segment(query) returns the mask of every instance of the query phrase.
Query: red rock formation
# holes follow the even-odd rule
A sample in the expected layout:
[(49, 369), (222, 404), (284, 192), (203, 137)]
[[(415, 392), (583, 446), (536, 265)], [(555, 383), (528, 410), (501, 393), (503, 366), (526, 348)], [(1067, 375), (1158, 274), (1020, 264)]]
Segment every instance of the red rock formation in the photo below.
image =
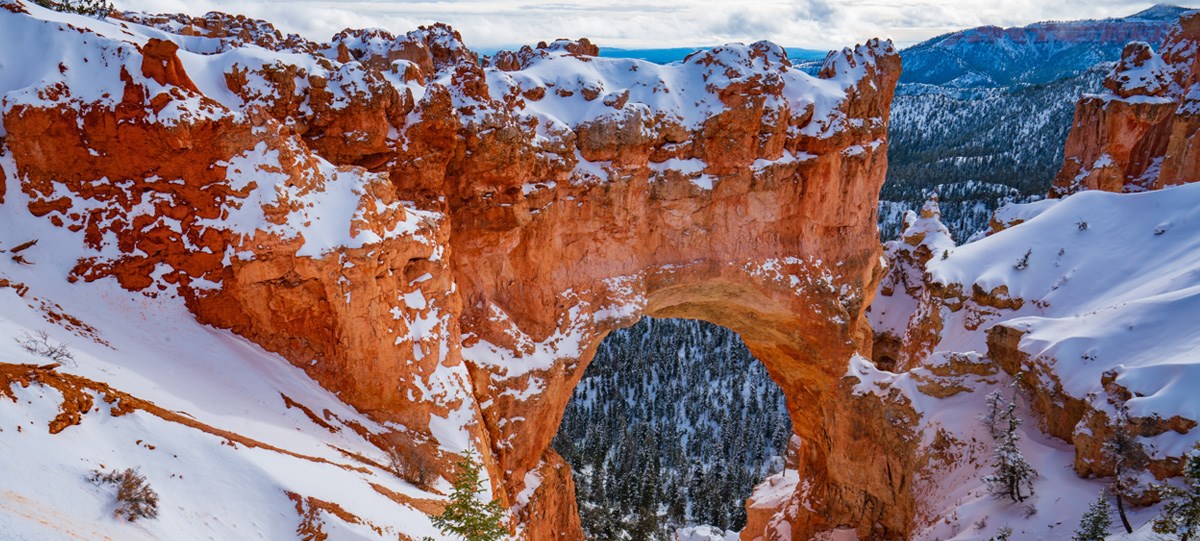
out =
[(191, 16), (184, 14), (151, 14), (139, 12), (128, 12), (114, 11), (109, 14), (110, 18), (157, 28), (173, 34), (184, 36), (198, 36), (218, 39), (224, 51), (248, 44), (253, 44), (269, 50), (312, 53), (317, 48), (315, 44), (296, 34), (284, 35), (269, 22), (240, 15), (235, 15), (218, 12), (210, 12), (202, 16)]
[[(880, 369), (891, 371), (905, 371), (915, 366), (931, 353), (939, 340), (942, 327), (940, 307), (944, 304), (937, 285), (933, 283), (925, 269), (929, 260), (946, 256), (956, 246), (948, 230), (940, 221), (941, 214), (935, 194), (924, 205), (919, 216), (910, 212), (904, 218), (905, 227), (900, 238), (885, 244), (885, 256), (889, 265), (880, 285), (879, 294), (884, 297), (906, 298), (905, 302), (881, 303), (870, 308), (874, 337), (873, 360)], [(897, 309), (908, 309), (910, 313), (886, 313)]]
[(540, 59), (548, 58), (555, 52), (563, 52), (576, 57), (594, 57), (599, 56), (599, 48), (586, 38), (578, 40), (559, 39), (549, 44), (545, 42), (539, 42), (536, 47), (524, 46), (517, 51), (499, 51), (491, 57), (484, 59), (487, 65), (506, 71), (518, 71), (529, 66), (535, 58)]
[[(900, 61), (890, 44), (877, 41), (830, 55), (817, 83), (791, 66), (783, 50), (766, 42), (701, 51), (675, 67), (594, 58), (590, 42), (558, 42), (506, 56), (500, 69), (484, 68), (451, 29), (440, 24), (397, 38), (383, 32), (345, 31), (326, 47), (285, 40), (265, 23), (211, 13), (204, 18), (125, 16), (168, 31), (221, 38), (225, 48), (251, 42), (313, 54), (303, 65), (242, 61), (216, 81), (191, 81), (168, 42), (104, 45), (144, 68), (123, 74), (120, 100), (81, 103), (67, 79), (42, 83), (59, 103), (6, 98), (2, 117), (30, 211), (81, 233), (97, 257), (79, 262), (75, 275), (88, 281), (113, 276), (131, 290), (179, 292), (201, 321), (232, 330), (287, 358), (349, 403), (451, 453), (470, 436), (477, 442), (499, 491), (529, 539), (579, 538), (569, 471), (548, 446), (572, 391), (604, 335), (645, 315), (706, 319), (738, 332), (784, 391), (799, 443), (793, 464), (808, 488), (757, 514), (798, 540), (828, 526), (851, 525), (870, 538), (904, 538), (915, 514), (909, 481), (916, 468), (905, 408), (854, 395), (844, 377), (851, 354), (872, 348), (865, 312), (880, 274), (875, 212), (886, 167), (886, 121)], [(580, 65), (620, 61), (626, 78), (605, 79)], [(779, 534), (747, 529), (745, 539)]]
[(143, 75), (165, 86), (174, 86), (189, 91), (198, 93), (199, 91), (187, 75), (180, 60), (177, 56), (178, 45), (172, 42), (151, 38), (142, 48), (143, 60), (142, 69)]
[[(831, 468), (828, 449), (873, 448), (867, 431), (830, 429), (831, 422), (859, 406), (837, 386), (849, 353), (868, 347), (862, 313), (873, 282), (878, 254), (873, 238), (871, 202), (883, 173), (882, 146), (860, 146), (883, 138), (882, 122), (827, 138), (788, 136), (787, 125), (816, 125), (809, 111), (770, 110), (770, 98), (784, 89), (768, 76), (750, 76), (722, 95), (728, 108), (680, 139), (674, 127), (628, 129), (629, 122), (647, 122), (643, 117), (619, 116), (576, 133), (576, 144), (584, 158), (611, 159), (611, 179), (598, 183), (558, 175), (555, 186), (525, 193), (520, 184), (529, 178), (495, 179), (506, 183), (450, 205), (458, 283), (464, 297), (465, 357), (477, 367), (472, 373), (502, 471), (511, 471), (517, 492), (526, 473), (551, 456), (547, 448), (571, 393), (604, 333), (641, 315), (706, 319), (737, 331), (788, 396), (793, 425), (805, 444), (799, 466), (814, 486), (812, 505), (824, 513), (795, 520), (798, 539), (825, 523), (862, 525), (864, 534), (902, 536), (912, 512), (902, 484), (888, 484), (885, 461), (858, 462), (853, 471)], [(870, 74), (854, 87), (863, 100), (848, 103), (850, 117), (885, 118), (895, 60), (886, 56), (867, 57), (863, 49), (830, 59), (826, 74), (832, 76), (837, 68), (863, 67)], [(711, 189), (701, 188), (680, 173), (657, 175), (648, 160), (669, 148), (685, 159), (703, 156), (716, 180)], [(718, 51), (690, 58), (689, 63), (713, 66), (716, 73), (742, 69)], [(783, 163), (755, 173), (754, 160), (775, 160), (784, 153), (812, 153), (815, 159)], [(557, 531), (572, 518), (570, 509), (531, 527), (533, 532)], [(749, 60), (772, 58), (765, 46), (748, 50)], [(831, 178), (850, 183), (829, 192)], [(612, 137), (593, 137), (590, 130), (601, 130)]]
[(1084, 96), (1077, 105), (1073, 127), (1066, 143), (1064, 165), (1054, 182), (1050, 195), (1056, 197), (1088, 189), (1111, 191), (1140, 191), (1200, 180), (1200, 146), (1194, 143), (1200, 133), (1200, 57), (1196, 52), (1200, 39), (1200, 13), (1193, 12), (1183, 16), (1157, 54), (1144, 43), (1130, 43), (1123, 52), (1121, 61), (1105, 82), (1108, 93), (1096, 96)]
[[(1025, 371), (1034, 383), (1028, 386), (1032, 409), (1046, 432), (1072, 444), (1075, 456), (1074, 469), (1081, 477), (1113, 476), (1114, 466), (1103, 450), (1104, 444), (1111, 439), (1114, 429), (1113, 423), (1108, 413), (1084, 397), (1076, 397), (1063, 391), (1061, 382), (1052, 365), (1053, 359), (1032, 358), (1019, 349), (1019, 343), (1025, 332), (1002, 324), (990, 329), (987, 336), (988, 354), (1000, 367), (1010, 374)], [(1171, 431), (1184, 435), (1197, 426), (1197, 421), (1176, 415), (1169, 418), (1154, 417), (1132, 417), (1128, 420), (1131, 430), (1140, 437), (1150, 438)], [(1184, 461), (1178, 456), (1168, 455), (1149, 459), (1147, 468), (1158, 480), (1183, 475)], [(1116, 406), (1132, 398), (1133, 394), (1114, 382), (1112, 374), (1106, 374), (1102, 380), (1107, 401)], [(1138, 506), (1156, 502), (1158, 498), (1150, 489), (1140, 496)]]

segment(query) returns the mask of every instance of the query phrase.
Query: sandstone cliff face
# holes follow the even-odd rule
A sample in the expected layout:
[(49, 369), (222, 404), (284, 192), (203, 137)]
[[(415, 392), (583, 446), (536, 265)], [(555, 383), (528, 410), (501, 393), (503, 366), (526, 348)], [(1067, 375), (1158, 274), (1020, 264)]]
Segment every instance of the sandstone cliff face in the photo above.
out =
[(1200, 156), (1196, 139), (1200, 133), (1200, 59), (1197, 48), (1200, 43), (1200, 15), (1194, 12), (1183, 16), (1157, 53), (1144, 43), (1130, 43), (1123, 52), (1121, 61), (1105, 82), (1107, 93), (1082, 98), (1077, 105), (1074, 123), (1066, 144), (1064, 165), (1051, 188), (1051, 197), (1064, 196), (1081, 190), (1140, 191), (1200, 180)]
[[(129, 290), (183, 296), (200, 321), (231, 330), (281, 354), (350, 404), (421, 443), (443, 466), (467, 445), (479, 446), (499, 494), (529, 539), (579, 538), (569, 470), (548, 446), (573, 388), (605, 334), (644, 315), (706, 319), (738, 331), (785, 392), (800, 445), (791, 466), (806, 483), (760, 513), (771, 526), (742, 533), (745, 539), (807, 536), (823, 528), (845, 524), (872, 538), (903, 538), (915, 513), (909, 480), (916, 466), (906, 416), (852, 391), (843, 378), (851, 354), (872, 348), (865, 314), (880, 273), (874, 209), (886, 167), (886, 120), (900, 61), (889, 43), (875, 41), (829, 55), (817, 79), (793, 69), (781, 48), (765, 42), (699, 51), (677, 67), (601, 58), (587, 40), (539, 45), (480, 62), (451, 28), (438, 24), (399, 37), (380, 31), (344, 31), (326, 45), (280, 34), (264, 22), (215, 14), (203, 17), (124, 15), (126, 29), (148, 24), (181, 39), (161, 41), (77, 28), (45, 54), (78, 53), (34, 86), (3, 96), (3, 128), (32, 212), (79, 233), (96, 255), (78, 263), (73, 279), (115, 278)], [(97, 93), (74, 74), (99, 57), (112, 58)], [(22, 4), (8, 0), (3, 16), (18, 18), (32, 33), (57, 31), (57, 25), (14, 12)]]

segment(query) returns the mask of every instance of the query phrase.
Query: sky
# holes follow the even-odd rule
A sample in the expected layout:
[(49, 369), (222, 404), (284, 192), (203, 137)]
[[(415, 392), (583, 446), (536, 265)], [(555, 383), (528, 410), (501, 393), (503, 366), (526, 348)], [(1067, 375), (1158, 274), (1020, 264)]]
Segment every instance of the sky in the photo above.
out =
[[(446, 22), (459, 30), (468, 46), (483, 49), (505, 48), (560, 38), (586, 37), (603, 47), (640, 48), (695, 47), (766, 39), (788, 47), (831, 49), (859, 43), (872, 37), (890, 38), (903, 47), (946, 32), (982, 25), (1013, 26), (1039, 21), (1119, 17), (1150, 7), (1154, 2), (1122, 0), (633, 0), (423, 0), (401, 1), (375, 0), (242, 0), (116, 0), (117, 8), (155, 12), (181, 12), (197, 15), (213, 10), (231, 12), (269, 20), (284, 32), (294, 32), (321, 42), (347, 27), (380, 27), (399, 34), (433, 22)], [(1200, 7), (1200, 0), (1174, 2), (1185, 7)]]

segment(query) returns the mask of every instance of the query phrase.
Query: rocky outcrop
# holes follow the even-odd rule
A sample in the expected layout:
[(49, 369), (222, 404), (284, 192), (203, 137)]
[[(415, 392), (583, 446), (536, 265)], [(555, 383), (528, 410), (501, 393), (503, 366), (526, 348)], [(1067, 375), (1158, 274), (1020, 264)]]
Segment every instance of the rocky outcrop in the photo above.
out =
[[(886, 166), (886, 120), (900, 61), (890, 43), (874, 41), (829, 55), (817, 80), (792, 67), (783, 48), (764, 42), (700, 51), (674, 67), (596, 57), (590, 42), (558, 42), (495, 57), (483, 66), (448, 26), (435, 25), (398, 37), (379, 31), (344, 31), (326, 45), (283, 37), (266, 23), (214, 14), (203, 17), (124, 15), (128, 30), (143, 24), (197, 40), (125, 42), (81, 28), (71, 34), (29, 15), (3, 15), (38, 31), (101, 43), (93, 54), (114, 57), (106, 95), (92, 94), (73, 75), (82, 63), (50, 71), (32, 91), (4, 89), (3, 124), (29, 211), (79, 233), (96, 256), (78, 262), (72, 280), (115, 278), (130, 291), (182, 296), (201, 322), (229, 329), (285, 357), (343, 400), (418, 442), (445, 467), (466, 446), (479, 447), (498, 493), (527, 539), (579, 538), (570, 472), (548, 446), (572, 391), (604, 335), (645, 315), (705, 319), (737, 331), (785, 392), (799, 445), (791, 467), (806, 483), (758, 514), (796, 540), (832, 526), (851, 526), (870, 538), (903, 539), (912, 523), (912, 437), (904, 408), (857, 396), (843, 378), (850, 355), (872, 348), (865, 312), (880, 275), (875, 209)], [(174, 45), (226, 52), (205, 76), (182, 69)], [(298, 54), (264, 56), (239, 48), (244, 42)], [(779, 534), (746, 530), (746, 540)]]
[[(972, 388), (953, 381), (968, 373), (996, 381), (970, 357), (986, 352), (983, 359), (1013, 378), (1023, 373), (1019, 389), (1042, 430), (1073, 445), (1074, 468), (1081, 477), (1112, 476), (1113, 465), (1103, 449), (1117, 429), (1129, 430), (1148, 457), (1148, 473), (1159, 479), (1180, 475), (1183, 459), (1196, 444), (1196, 420), (1188, 384), (1196, 376), (1190, 359), (1195, 349), (1188, 314), (1195, 312), (1193, 228), (1166, 241), (1165, 235), (1182, 230), (1174, 224), (1192, 221), (1199, 185), (1187, 185), (1130, 196), (1096, 191), (1000, 209), (994, 221), (997, 231), (982, 239), (946, 250), (941, 257), (928, 257), (911, 233), (888, 247), (891, 264), (869, 316), (878, 330), (895, 329), (891, 352), (917, 351), (917, 367), (895, 377), (915, 384), (922, 395), (942, 398)], [(1152, 502), (1149, 491), (1135, 500), (1139, 505)], [(924, 230), (941, 230), (931, 222)]]
[[(1013, 376), (1024, 371), (1033, 383), (1026, 386), (1033, 410), (1045, 432), (1073, 444), (1075, 457), (1074, 469), (1081, 477), (1112, 476), (1114, 465), (1103, 449), (1116, 429), (1115, 413), (1135, 395), (1115, 381), (1116, 373), (1107, 373), (1102, 377), (1103, 401), (1097, 402), (1088, 397), (1077, 397), (1065, 391), (1052, 359), (1033, 358), (1018, 347), (1025, 331), (1001, 324), (988, 331), (988, 355), (1004, 370)], [(1130, 431), (1138, 437), (1149, 439), (1170, 432), (1186, 434), (1197, 426), (1197, 421), (1178, 415), (1167, 418), (1153, 415), (1144, 417), (1130, 416), (1127, 421)], [(1147, 465), (1149, 472), (1159, 480), (1183, 474), (1184, 461), (1180, 456), (1168, 453), (1151, 455)], [(1150, 491), (1142, 496), (1141, 504), (1157, 501), (1157, 497)]]
[(153, 14), (138, 12), (113, 11), (109, 14), (110, 18), (155, 28), (180, 36), (211, 38), (215, 47), (210, 53), (228, 50), (250, 44), (256, 45), (272, 51), (290, 51), (310, 53), (315, 50), (315, 44), (296, 34), (284, 35), (269, 22), (264, 20), (218, 12), (210, 12), (202, 16), (191, 16), (184, 14)]
[(946, 257), (955, 244), (948, 230), (940, 220), (941, 215), (936, 193), (924, 205), (919, 216), (910, 211), (905, 215), (903, 231), (899, 239), (886, 243), (884, 249), (888, 267), (880, 283), (879, 295), (886, 300), (869, 307), (869, 315), (875, 335), (872, 359), (881, 370), (904, 371), (916, 366), (931, 353), (938, 340), (942, 328), (940, 307), (944, 304), (941, 288), (932, 282), (925, 269), (930, 260)]
[(1196, 139), (1200, 133), (1200, 56), (1196, 53), (1200, 38), (1200, 12), (1185, 14), (1157, 53), (1144, 43), (1134, 42), (1126, 46), (1120, 62), (1105, 82), (1106, 94), (1082, 97), (1077, 106), (1074, 123), (1066, 144), (1064, 164), (1050, 192), (1051, 197), (1060, 197), (1082, 190), (1099, 190), (1121, 192), (1150, 190), (1200, 180), (1200, 156)]
[(164, 86), (170, 86), (195, 93), (200, 92), (187, 75), (182, 63), (177, 56), (178, 46), (173, 42), (150, 38), (142, 48), (143, 61), (142, 70), (143, 75)]
[[(116, 278), (127, 290), (182, 296), (200, 321), (230, 329), (290, 359), (329, 389), (343, 394), (359, 410), (413, 429), (419, 444), (432, 440), (431, 416), (467, 418), (474, 411), (458, 349), (457, 298), (444, 254), (449, 234), (440, 214), (405, 205), (387, 176), (333, 165), (313, 153), (303, 138), (255, 106), (247, 112), (232, 110), (179, 83), (190, 81), (174, 53), (174, 43), (149, 41), (141, 48), (121, 42), (106, 42), (92, 54), (116, 56), (113, 99), (87, 102), (70, 79), (72, 66), (59, 72), (66, 81), (47, 80), (32, 93), (9, 93), (3, 99), (3, 124), (12, 141), (7, 148), (17, 168), (28, 211), (78, 233), (95, 255), (79, 260), (69, 280)], [(69, 39), (94, 39), (85, 32), (74, 32)], [(17, 24), (46, 24), (34, 19), (20, 19)]]
[(902, 385), (921, 411), (925, 441), (917, 453), (927, 453), (932, 463), (916, 478), (927, 505), (917, 511), (917, 531), (928, 537), (945, 537), (946, 532), (926, 526), (962, 511), (962, 492), (950, 492), (952, 504), (938, 503), (938, 494), (947, 494), (944, 478), (954, 478), (959, 467), (984, 476), (993, 450), (987, 438), (963, 437), (979, 427), (975, 414), (940, 426), (937, 416), (958, 404), (974, 407), (984, 400), (957, 396), (1020, 380), (1012, 386), (1019, 408), (1029, 407), (1040, 429), (1072, 445), (1075, 472), (1082, 478), (1112, 476), (1115, 467), (1104, 448), (1117, 430), (1127, 430), (1147, 459), (1146, 472), (1138, 472), (1141, 493), (1125, 500), (1135, 505), (1151, 504), (1157, 498), (1148, 481), (1180, 475), (1184, 458), (1197, 444), (1195, 412), (1188, 382), (1194, 381), (1194, 333), (1186, 330), (1197, 307), (1191, 269), (1196, 268), (1193, 229), (1164, 242), (1166, 234), (1182, 230), (1175, 224), (1192, 222), (1199, 186), (1189, 185), (1130, 196), (1099, 192), (1146, 191), (1194, 181), (1199, 145), (1192, 102), (1198, 91), (1196, 55), (1200, 48), (1200, 14), (1185, 15), (1158, 54), (1140, 42), (1129, 45), (1119, 66), (1106, 83), (1108, 94), (1082, 99), (1066, 151), (1068, 159), (1052, 196), (1092, 189), (1096, 191), (1000, 208), (992, 218), (989, 236), (958, 246), (943, 238), (945, 230), (928, 204), (920, 217), (910, 215), (905, 233), (885, 249), (890, 264), (869, 315), (877, 334), (873, 363), (857, 358), (851, 370), (865, 380), (875, 377), (883, 390)]

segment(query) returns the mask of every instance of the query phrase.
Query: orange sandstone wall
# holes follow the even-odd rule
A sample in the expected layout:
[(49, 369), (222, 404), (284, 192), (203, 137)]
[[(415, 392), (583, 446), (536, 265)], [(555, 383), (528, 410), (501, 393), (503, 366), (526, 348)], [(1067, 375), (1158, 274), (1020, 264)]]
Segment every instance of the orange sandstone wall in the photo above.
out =
[(1126, 46), (1120, 62), (1105, 82), (1106, 94), (1082, 97), (1077, 105), (1074, 122), (1065, 147), (1065, 160), (1051, 190), (1050, 196), (1064, 196), (1081, 190), (1144, 191), (1200, 180), (1200, 145), (1195, 144), (1200, 134), (1200, 69), (1200, 13), (1191, 13), (1183, 16), (1157, 53), (1144, 43), (1134, 42)]
[[(3, 103), (6, 146), (19, 170), (29, 211), (79, 232), (98, 255), (80, 262), (71, 279), (117, 278), (127, 289), (183, 296), (200, 321), (233, 331), (285, 357), (350, 404), (400, 428), (446, 467), (468, 439), (481, 448), (493, 481), (529, 540), (580, 538), (569, 467), (548, 447), (572, 391), (604, 335), (645, 315), (705, 319), (737, 331), (785, 392), (799, 444), (792, 464), (805, 482), (776, 507), (757, 508), (743, 539), (804, 539), (823, 528), (849, 524), (867, 538), (903, 539), (913, 518), (911, 411), (852, 393), (843, 380), (850, 355), (871, 349), (871, 332), (864, 315), (881, 273), (875, 206), (886, 169), (886, 126), (900, 59), (889, 43), (874, 41), (830, 55), (817, 79), (801, 74), (773, 44), (733, 45), (696, 53), (676, 67), (597, 58), (588, 41), (544, 43), (480, 62), (453, 30), (439, 24), (398, 37), (381, 31), (344, 31), (324, 45), (281, 34), (264, 22), (218, 14), (197, 17), (123, 14), (128, 26), (150, 25), (178, 35), (205, 37), (227, 52), (248, 44), (301, 55), (307, 61), (234, 62), (216, 82), (187, 74), (173, 41), (98, 39), (120, 73), (124, 92), (107, 102), (76, 99), (70, 74), (42, 83), (42, 97)], [(335, 243), (320, 226), (338, 218)], [(343, 198), (350, 199), (353, 213), (339, 214)]]

